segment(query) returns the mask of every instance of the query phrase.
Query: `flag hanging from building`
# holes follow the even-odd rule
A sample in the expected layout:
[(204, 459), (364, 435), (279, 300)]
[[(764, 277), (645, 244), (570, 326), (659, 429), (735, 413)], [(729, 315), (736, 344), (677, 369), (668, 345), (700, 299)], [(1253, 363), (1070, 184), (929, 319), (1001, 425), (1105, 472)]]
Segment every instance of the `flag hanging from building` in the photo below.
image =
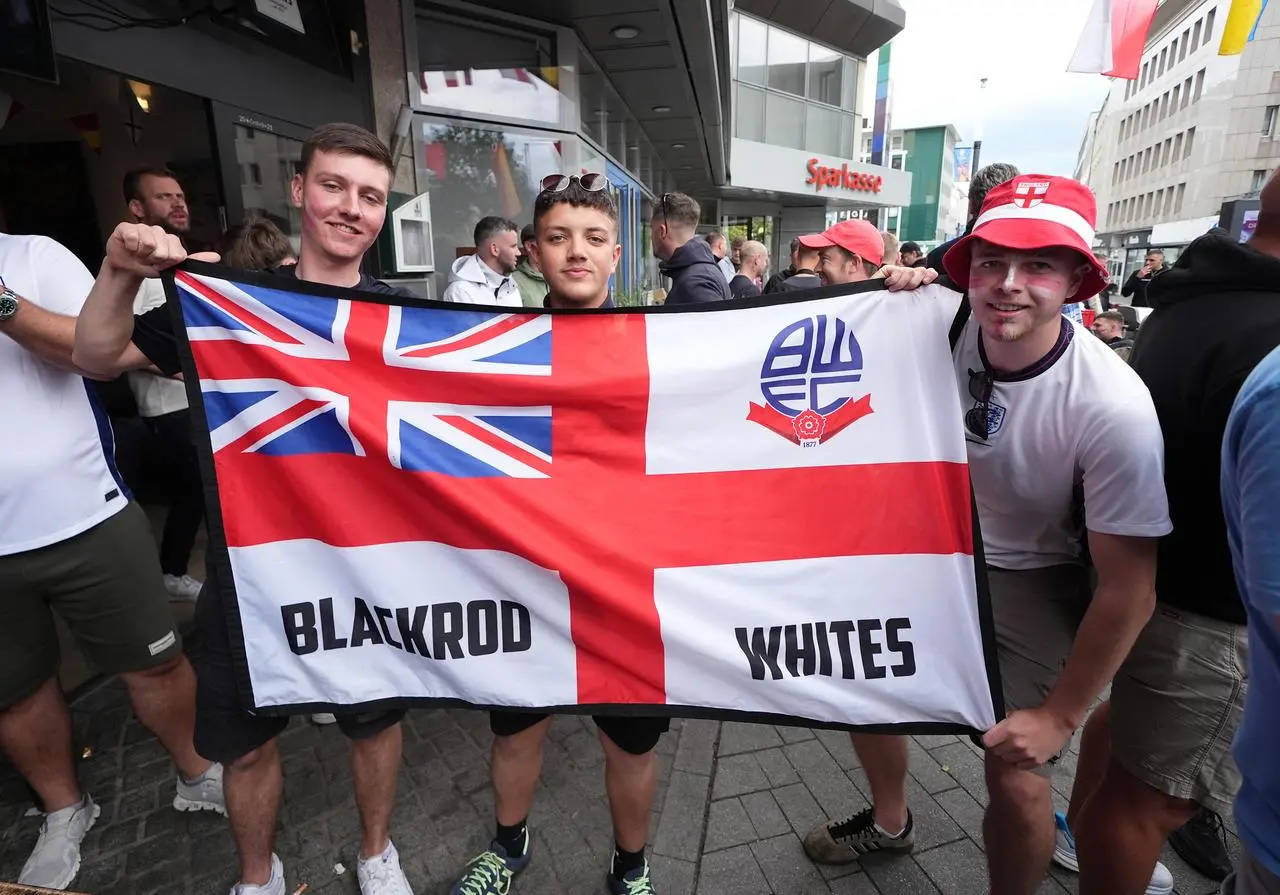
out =
[(1142, 53), (1159, 0), (1095, 0), (1073, 56), (1067, 70), (1072, 72), (1097, 73), (1119, 78), (1133, 80), (1139, 77)]
[(1267, 6), (1267, 0), (1232, 0), (1225, 23), (1218, 55), (1229, 56), (1242, 54), (1247, 44), (1255, 39), (1258, 26)]
[(965, 731), (986, 730), (1003, 714), (981, 563), (976, 563), (966, 448), (946, 332), (956, 305), (935, 288), (892, 296), (869, 283), (810, 300), (774, 299), (695, 312), (655, 309), (595, 314), (520, 311), (408, 301), (191, 263), (168, 279), (170, 305), (183, 319), (186, 382), (200, 426), (213, 558), (235, 635), (243, 639), (242, 687), (258, 711), (281, 712), (454, 700), (481, 707), (731, 717), (811, 724)]

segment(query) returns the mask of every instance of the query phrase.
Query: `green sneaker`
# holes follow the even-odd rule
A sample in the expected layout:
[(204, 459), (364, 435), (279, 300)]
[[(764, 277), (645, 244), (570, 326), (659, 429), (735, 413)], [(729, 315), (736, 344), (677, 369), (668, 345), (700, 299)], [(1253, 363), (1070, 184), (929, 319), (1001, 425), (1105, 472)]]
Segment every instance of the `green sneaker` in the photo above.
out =
[(514, 879), (530, 862), (529, 834), (527, 827), (524, 832), (521, 855), (510, 856), (504, 847), (495, 840), (488, 849), (469, 862), (462, 876), (450, 890), (450, 895), (508, 895)]
[(616, 877), (611, 870), (607, 876), (607, 884), (611, 895), (656, 895), (656, 890), (650, 877), (650, 869), (646, 859), (641, 867), (628, 872), (620, 878)]

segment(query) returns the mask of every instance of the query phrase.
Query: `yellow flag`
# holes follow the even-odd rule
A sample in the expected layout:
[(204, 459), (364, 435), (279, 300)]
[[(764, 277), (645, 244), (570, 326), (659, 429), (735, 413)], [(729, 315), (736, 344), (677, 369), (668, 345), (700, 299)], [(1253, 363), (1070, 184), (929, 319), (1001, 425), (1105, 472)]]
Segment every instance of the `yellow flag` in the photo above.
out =
[(1262, 11), (1266, 5), (1266, 0), (1232, 0), (1224, 29), (1219, 51), (1219, 55), (1228, 56), (1242, 54), (1260, 18)]

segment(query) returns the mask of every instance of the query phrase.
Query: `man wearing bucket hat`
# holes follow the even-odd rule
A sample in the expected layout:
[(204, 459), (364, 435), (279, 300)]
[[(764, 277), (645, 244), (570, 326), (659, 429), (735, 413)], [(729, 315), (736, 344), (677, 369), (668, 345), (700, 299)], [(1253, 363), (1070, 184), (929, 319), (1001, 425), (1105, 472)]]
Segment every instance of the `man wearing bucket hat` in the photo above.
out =
[[(1065, 320), (1062, 306), (1101, 292), (1107, 274), (1091, 253), (1097, 207), (1089, 188), (1067, 178), (1027, 174), (990, 190), (970, 234), (957, 242), (943, 259), (948, 275), (968, 298), (937, 286), (925, 287), (938, 299), (940, 328), (951, 322), (954, 364), (964, 417), (969, 464), (980, 519), (1007, 717), (983, 735), (989, 804), (983, 824), (992, 894), (1027, 895), (1037, 889), (1055, 852), (1055, 829), (1050, 783), (1053, 764), (1093, 702), (1117, 669), (1153, 610), (1156, 540), (1171, 529), (1162, 475), (1163, 444), (1151, 397), (1139, 379), (1108, 347)], [(853, 741), (869, 780), (874, 805), (863, 812), (818, 826), (804, 841), (809, 857), (822, 863), (849, 863), (872, 851), (909, 852), (914, 844), (913, 821), (906, 802), (907, 746), (903, 737), (856, 733)], [(1081, 515), (1099, 584), (1090, 599)], [(1148, 892), (1171, 893), (1172, 880), (1161, 866)]]

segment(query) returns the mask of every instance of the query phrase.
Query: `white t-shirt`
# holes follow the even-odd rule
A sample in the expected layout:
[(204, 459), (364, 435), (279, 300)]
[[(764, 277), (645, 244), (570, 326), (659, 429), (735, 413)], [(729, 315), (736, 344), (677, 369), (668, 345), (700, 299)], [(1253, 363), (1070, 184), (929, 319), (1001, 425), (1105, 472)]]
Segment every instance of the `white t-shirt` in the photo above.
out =
[[(128, 373), (128, 381), (138, 407), (139, 415), (145, 418), (153, 418), (189, 408), (185, 386), (182, 381), (141, 370)], [(163, 305), (166, 300), (163, 284), (156, 278), (149, 278), (144, 280), (135, 298), (134, 313), (141, 314)]]
[[(20, 346), (0, 329), (0, 418), (6, 421), (4, 438), (0, 438), (0, 555), (13, 554), (53, 544), (85, 531), (124, 508), (128, 500), (126, 488), (115, 467), (113, 428), (90, 383), (80, 376), (55, 367)], [(71, 252), (48, 237), (0, 235), (0, 274), (6, 285), (24, 299), (55, 313), (76, 316), (93, 285), (93, 276)]]
[[(1015, 571), (1081, 561), (1080, 524), (1097, 533), (1154, 538), (1172, 531), (1163, 476), (1164, 451), (1162, 434), (1150, 394), (1136, 373), (1107, 346), (1086, 330), (1064, 318), (1065, 329), (1057, 347), (1036, 368), (998, 379), (993, 385), (988, 439), (982, 440), (966, 428), (968, 456), (988, 564)], [(953, 352), (959, 396), (966, 416), (978, 403), (970, 394), (970, 372), (985, 368), (979, 354), (980, 327), (971, 316)], [(935, 286), (949, 326), (959, 302), (958, 294)]]

